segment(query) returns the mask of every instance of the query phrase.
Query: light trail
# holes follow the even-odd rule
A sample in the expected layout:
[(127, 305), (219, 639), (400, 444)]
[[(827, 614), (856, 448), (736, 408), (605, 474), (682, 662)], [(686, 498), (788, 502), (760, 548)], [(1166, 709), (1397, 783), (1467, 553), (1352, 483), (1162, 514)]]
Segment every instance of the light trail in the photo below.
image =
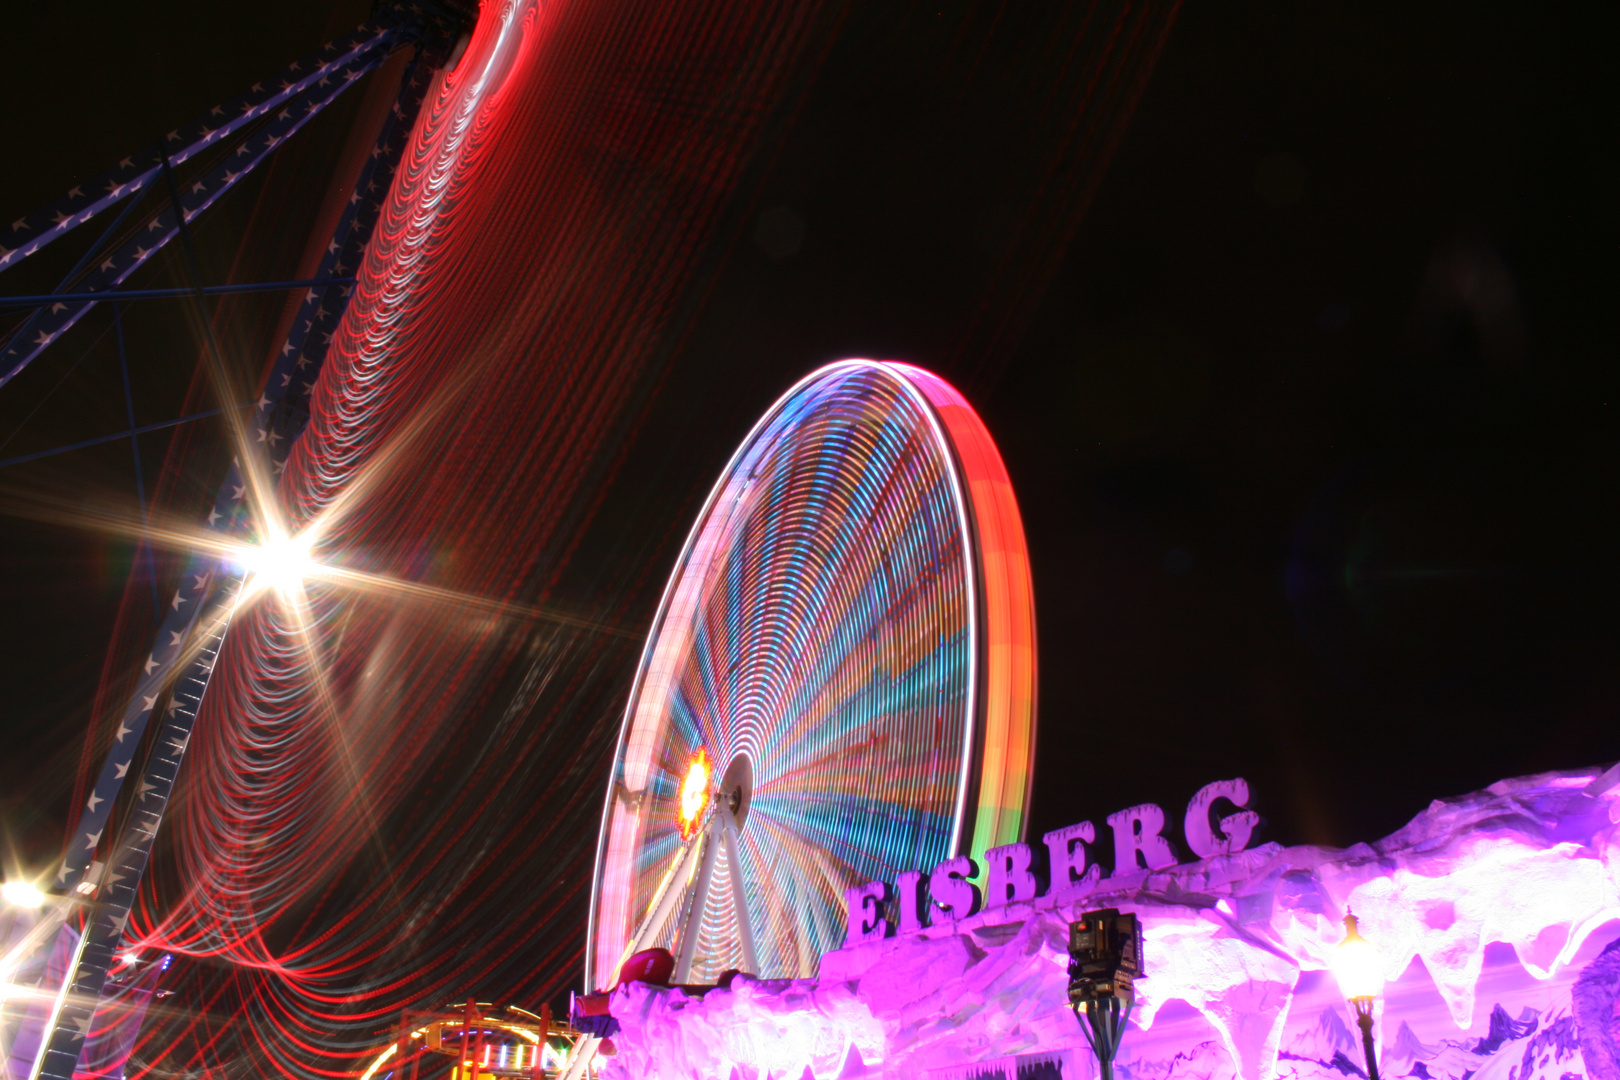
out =
[[(200, 713), (163, 836), (129, 922), (126, 941), (180, 955), (171, 982), (184, 1007), (155, 1008), (132, 1056), (130, 1075), (282, 1075), (307, 1080), (358, 1076), (405, 1009), (454, 1000), (556, 1001), (579, 973), (600, 792), (647, 617), (684, 524), (676, 515), (600, 520), (602, 506), (732, 238), (728, 223), (759, 194), (755, 163), (828, 49), (842, 9), (820, 0), (761, 5), (728, 0), (662, 7), (493, 0), (455, 73), (436, 76), (397, 169), (343, 315), (311, 328), (331, 341), (308, 400), (309, 424), (276, 473), (247, 423), (231, 423), (253, 535), (227, 536), (195, 525), (195, 463), (177, 450), (155, 488), (152, 530), (114, 506), (79, 508), (20, 494), (2, 500), (17, 512), (163, 548), (264, 564), (253, 542), (307, 549), (308, 564), (270, 575), (239, 606)], [(129, 594), (100, 693), (122, 701), (150, 648), (145, 592)], [(88, 741), (86, 776), (115, 737), (105, 709)], [(1154, 36), (1099, 18), (1105, 39), (1126, 50)], [(219, 370), (209, 392), (238, 402)]]

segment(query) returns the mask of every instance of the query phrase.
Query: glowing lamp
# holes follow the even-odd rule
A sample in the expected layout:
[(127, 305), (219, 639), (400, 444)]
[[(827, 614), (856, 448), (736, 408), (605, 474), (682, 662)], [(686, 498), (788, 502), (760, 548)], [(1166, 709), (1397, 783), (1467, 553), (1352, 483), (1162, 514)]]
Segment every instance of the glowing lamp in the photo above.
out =
[(44, 893), (27, 881), (11, 880), (0, 886), (0, 896), (7, 905), (21, 908), (38, 909), (44, 904), (46, 898)]
[(1345, 916), (1346, 937), (1337, 948), (1332, 959), (1332, 968), (1342, 993), (1351, 1002), (1370, 1002), (1382, 993), (1385, 981), (1381, 954), (1377, 948), (1359, 935), (1357, 919), (1352, 913)]
[(678, 813), (680, 831), (683, 839), (690, 839), (698, 830), (703, 814), (709, 803), (712, 766), (705, 747), (699, 746), (689, 759), (687, 770), (681, 786)]
[(1347, 912), (1345, 919), (1346, 937), (1335, 950), (1331, 966), (1342, 992), (1354, 1009), (1362, 1035), (1364, 1052), (1369, 1080), (1379, 1080), (1373, 1037), (1373, 1003), (1383, 990), (1385, 982), (1381, 955), (1375, 946), (1360, 936), (1356, 916)]

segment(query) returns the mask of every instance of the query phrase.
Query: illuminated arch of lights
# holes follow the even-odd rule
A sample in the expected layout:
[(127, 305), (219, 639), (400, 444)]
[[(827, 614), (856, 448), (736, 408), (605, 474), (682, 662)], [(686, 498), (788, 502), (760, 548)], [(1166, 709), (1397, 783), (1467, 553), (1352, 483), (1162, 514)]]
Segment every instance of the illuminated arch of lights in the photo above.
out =
[(379, 1075), (415, 1079), (420, 1076), (441, 1074), (445, 1057), (450, 1059), (449, 1080), (517, 1080), (562, 1075), (571, 1064), (580, 1033), (567, 1024), (552, 1020), (548, 1008), (538, 1015), (516, 1006), (497, 1007), (487, 1003), (469, 1001), (465, 1007), (405, 1014), (397, 1038), (378, 1052), (360, 1074), (358, 1080), (370, 1080)]

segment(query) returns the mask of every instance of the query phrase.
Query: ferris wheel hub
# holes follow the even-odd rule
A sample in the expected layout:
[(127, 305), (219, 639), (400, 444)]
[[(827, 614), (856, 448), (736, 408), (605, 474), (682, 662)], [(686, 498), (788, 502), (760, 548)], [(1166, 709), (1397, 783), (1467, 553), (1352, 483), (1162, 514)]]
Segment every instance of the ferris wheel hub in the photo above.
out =
[(738, 752), (727, 766), (720, 785), (721, 796), (732, 815), (738, 832), (742, 829), (745, 823), (751, 799), (754, 781), (752, 758), (745, 752)]

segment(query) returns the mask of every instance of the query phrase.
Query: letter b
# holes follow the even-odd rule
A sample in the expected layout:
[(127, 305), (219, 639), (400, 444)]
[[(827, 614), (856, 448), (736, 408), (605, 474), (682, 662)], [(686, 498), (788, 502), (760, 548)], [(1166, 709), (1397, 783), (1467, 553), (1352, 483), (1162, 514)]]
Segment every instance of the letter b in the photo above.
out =
[(1033, 870), (1034, 852), (1029, 844), (1015, 843), (988, 850), (985, 855), (988, 866), (988, 879), (985, 891), (985, 907), (998, 907), (1013, 902), (1034, 900), (1039, 890), (1039, 883)]

